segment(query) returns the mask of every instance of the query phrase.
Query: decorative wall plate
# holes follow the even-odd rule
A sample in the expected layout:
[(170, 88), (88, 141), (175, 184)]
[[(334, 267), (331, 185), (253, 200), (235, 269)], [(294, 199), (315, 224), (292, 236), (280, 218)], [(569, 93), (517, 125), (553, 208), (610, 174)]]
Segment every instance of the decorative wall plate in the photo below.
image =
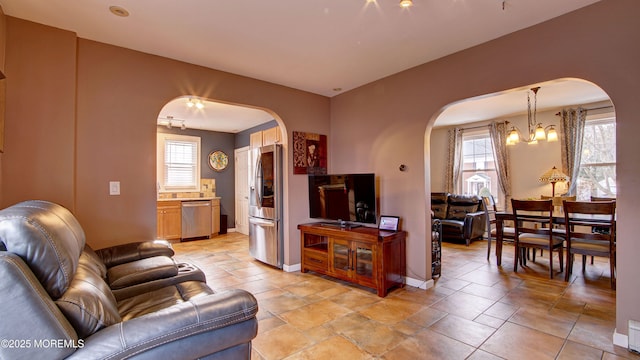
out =
[(216, 171), (221, 171), (225, 169), (227, 167), (228, 163), (228, 156), (223, 151), (219, 150), (210, 153), (208, 159), (208, 163), (211, 168)]

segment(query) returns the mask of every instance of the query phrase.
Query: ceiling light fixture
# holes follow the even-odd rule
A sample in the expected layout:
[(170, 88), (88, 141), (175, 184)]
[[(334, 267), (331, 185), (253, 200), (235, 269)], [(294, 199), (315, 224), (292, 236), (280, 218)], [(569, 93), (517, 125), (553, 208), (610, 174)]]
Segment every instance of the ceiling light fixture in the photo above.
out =
[(413, 1), (411, 0), (400, 0), (400, 3), (399, 3), (401, 7), (406, 8), (413, 6)]
[(109, 8), (110, 12), (117, 16), (122, 17), (127, 17), (129, 16), (129, 12), (125, 9), (119, 6), (110, 6)]
[(169, 115), (164, 118), (159, 117), (158, 125), (163, 125), (168, 129), (172, 129), (175, 124), (176, 126), (176, 122), (180, 124), (180, 129), (182, 130), (186, 130), (187, 128), (185, 122), (185, 120), (177, 119), (170, 115)]
[[(558, 140), (558, 136), (553, 124), (543, 128), (542, 123), (537, 123), (536, 119), (537, 113), (537, 93), (540, 87), (533, 87), (527, 93), (527, 100), (528, 110), (527, 108), (528, 129), (527, 136), (523, 137), (518, 127), (512, 126), (507, 136), (506, 145), (515, 145), (521, 141), (530, 144), (537, 144), (538, 140), (546, 140), (549, 142), (554, 142)], [(531, 93), (533, 93), (533, 110), (531, 103)]]
[(202, 101), (198, 99), (194, 100), (191, 98), (189, 98), (187, 104), (188, 107), (191, 108), (195, 106), (195, 107), (199, 109), (203, 109), (204, 107), (204, 105)]

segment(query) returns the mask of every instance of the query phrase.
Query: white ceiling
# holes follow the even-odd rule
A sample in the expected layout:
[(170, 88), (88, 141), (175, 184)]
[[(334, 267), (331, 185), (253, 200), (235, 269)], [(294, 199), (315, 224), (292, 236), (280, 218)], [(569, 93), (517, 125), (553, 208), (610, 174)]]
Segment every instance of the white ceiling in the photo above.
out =
[[(591, 0), (414, 0), (414, 6), (407, 9), (400, 8), (397, 0), (255, 0), (231, 1), (191, 0), (122, 0), (112, 3), (96, 0), (0, 0), (4, 12), (8, 15), (76, 32), (79, 37), (115, 45), (263, 80), (330, 97), (392, 74), (536, 24), (598, 1)], [(131, 14), (127, 17), (117, 17), (108, 10), (110, 5), (122, 6)]]
[(464, 100), (449, 106), (438, 116), (434, 125), (436, 127), (456, 125), (523, 114), (527, 113), (527, 93), (534, 87), (540, 87), (537, 94), (537, 111), (541, 112), (547, 109), (554, 109), (576, 105), (585, 105), (609, 100), (608, 95), (599, 87), (587, 81), (575, 79), (557, 79), (557, 80), (535, 84), (522, 88), (506, 90), (502, 92)]
[[(198, 99), (205, 105), (202, 109), (187, 106), (190, 97), (180, 97), (166, 104), (160, 112), (158, 122), (160, 125), (164, 125), (171, 121), (172, 126), (180, 127), (183, 122), (187, 128), (233, 133), (239, 132), (273, 120), (273, 116), (263, 110), (208, 101), (204, 99)], [(194, 100), (197, 98), (190, 98)]]

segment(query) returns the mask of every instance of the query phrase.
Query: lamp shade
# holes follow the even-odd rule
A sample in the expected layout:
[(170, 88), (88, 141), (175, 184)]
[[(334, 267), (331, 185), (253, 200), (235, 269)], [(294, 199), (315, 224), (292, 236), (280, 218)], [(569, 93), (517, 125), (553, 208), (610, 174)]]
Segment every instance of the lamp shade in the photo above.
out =
[(568, 176), (554, 166), (553, 168), (546, 172), (542, 176), (538, 177), (540, 182), (546, 182), (551, 183), (552, 187), (552, 197), (555, 197), (555, 186), (556, 182), (565, 181), (569, 180)]
[(549, 170), (539, 177), (539, 181), (541, 182), (545, 182), (552, 183), (563, 181), (568, 181), (568, 176), (554, 166), (553, 168)]

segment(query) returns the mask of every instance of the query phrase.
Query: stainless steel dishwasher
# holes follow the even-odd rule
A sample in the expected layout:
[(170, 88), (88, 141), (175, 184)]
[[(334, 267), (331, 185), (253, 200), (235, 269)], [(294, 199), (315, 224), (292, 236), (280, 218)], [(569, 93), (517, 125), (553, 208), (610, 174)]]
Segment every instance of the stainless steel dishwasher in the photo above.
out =
[(200, 237), (210, 237), (212, 232), (211, 200), (207, 200), (203, 201), (182, 201), (182, 227), (181, 238), (186, 239)]

